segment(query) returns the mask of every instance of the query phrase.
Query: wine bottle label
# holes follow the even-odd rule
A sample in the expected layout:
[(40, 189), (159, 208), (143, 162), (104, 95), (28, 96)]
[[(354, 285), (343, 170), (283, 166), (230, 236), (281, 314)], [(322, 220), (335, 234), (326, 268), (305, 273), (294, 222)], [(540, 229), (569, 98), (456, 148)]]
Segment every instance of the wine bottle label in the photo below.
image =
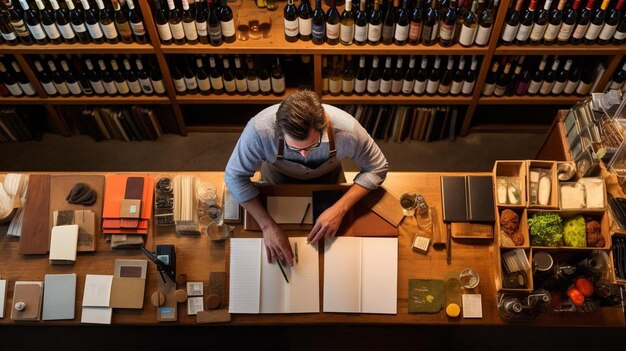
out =
[(504, 95), (506, 91), (506, 86), (501, 86), (496, 84), (493, 93), (494, 95), (500, 97)]
[(70, 93), (68, 88), (64, 81), (63, 83), (55, 83), (55, 86), (58, 92), (62, 95), (67, 95)]
[(551, 42), (555, 40), (557, 35), (558, 35), (561, 23), (557, 24), (559, 25), (549, 24), (544, 34), (544, 40), (547, 41)]
[(75, 36), (75, 34), (70, 25), (71, 24), (67, 24), (63, 25), (58, 25), (58, 28), (62, 35), (64, 39), (73, 39)]
[(366, 89), (366, 84), (368, 82), (364, 79), (355, 79), (354, 86), (354, 91), (357, 93), (363, 93)]
[(165, 92), (165, 88), (164, 84), (162, 80), (152, 80), (151, 79), (154, 90), (157, 94), (164, 94)]
[[(234, 80), (224, 80), (223, 83), (223, 88), (228, 92), (236, 92), (237, 90), (236, 84)], [(219, 89), (215, 87), (213, 84), (214, 88)], [(271, 91), (271, 88), (270, 89)]]
[(205, 79), (199, 79), (197, 80), (198, 88), (201, 91), (205, 92), (210, 90), (211, 89), (210, 80), (207, 78), (203, 78)]
[(300, 34), (304, 36), (310, 36), (312, 32), (312, 19), (310, 18), (306, 19), (300, 18), (298, 20), (298, 26)]
[(495, 84), (493, 83), (486, 83), (483, 88), (482, 95), (486, 96), (490, 96), (493, 95), (495, 88)]
[(128, 81), (128, 85), (130, 90), (133, 94), (140, 94), (142, 91), (141, 85), (140, 85), (139, 81)]
[(613, 25), (611, 25), (605, 24), (602, 28), (602, 29), (599, 35), (599, 39), (607, 41), (608, 40), (610, 40), (614, 33), (617, 27), (617, 24)]
[[(214, 90), (220, 90), (224, 89), (224, 82), (222, 78), (223, 77), (210, 77), (210, 83)], [(246, 83), (244, 79), (243, 84), (243, 91), (245, 91), (246, 87)], [(237, 88), (239, 91), (239, 84), (237, 84)]]
[(139, 79), (140, 87), (141, 85), (141, 90), (146, 94), (152, 94), (154, 91), (150, 79), (146, 78), (144, 79)]
[(259, 92), (260, 88), (259, 79), (254, 79), (252, 80), (247, 80), (247, 84), (248, 90), (249, 91), (253, 93)]
[(516, 32), (517, 34), (519, 24), (515, 26), (510, 25), (507, 23), (504, 30), (502, 34), (502, 40), (507, 42), (511, 42), (515, 38)]
[(432, 42), (436, 41), (438, 33), (439, 33), (439, 22), (436, 22), (428, 38)]
[(10, 93), (14, 96), (21, 96), (23, 93), (22, 88), (21, 90), (20, 86), (16, 83), (12, 84), (5, 84)]
[(435, 94), (437, 91), (439, 83), (439, 81), (433, 81), (429, 79), (427, 82), (426, 88), (426, 92), (430, 94)]
[(414, 88), (413, 90), (417, 95), (421, 95), (424, 94), (426, 88), (427, 82), (426, 80), (423, 81), (415, 80)]
[(289, 20), (285, 18), (284, 21), (284, 28), (286, 36), (291, 37), (295, 37), (298, 35), (299, 31), (298, 21), (297, 19), (293, 20)]
[(461, 93), (463, 85), (463, 81), (456, 82), (458, 81), (453, 81), (450, 89), (450, 93), (454, 95), (457, 95)]
[(175, 88), (177, 92), (185, 92), (186, 90), (186, 85), (183, 78), (180, 79), (173, 79)]
[(541, 85), (541, 87), (539, 93), (542, 95), (549, 95), (552, 90), (554, 83), (555, 82), (550, 82), (544, 81)]
[(419, 41), (421, 36), (421, 30), (422, 26), (420, 21), (420, 23), (416, 22), (412, 22), (410, 23), (409, 32), (409, 37), (410, 41), (415, 42)]
[(475, 81), (469, 82), (464, 80), (462, 88), (462, 93), (466, 95), (471, 95), (473, 92)]
[(339, 23), (335, 24), (328, 24), (327, 22), (326, 27), (326, 35), (328, 39), (335, 39), (339, 38), (340, 32), (340, 25)]
[(163, 24), (157, 25), (157, 28), (159, 36), (163, 41), (168, 41), (172, 39), (172, 35), (171, 30), (169, 24), (165, 23), (167, 24)]
[(518, 31), (516, 35), (516, 40), (521, 41), (526, 41), (529, 37), (531, 33), (531, 30), (534, 31), (532, 23), (531, 25), (520, 25)]
[(449, 41), (453, 39), (455, 26), (442, 23), (440, 26), (439, 37), (440, 35), (441, 40), (445, 40)]
[(488, 27), (478, 26), (475, 42), (478, 46), (479, 45), (483, 46), (488, 44), (489, 39), (491, 32), (492, 26)]
[(106, 90), (102, 82), (103, 81), (90, 81), (91, 84), (96, 94), (103, 94), (107, 91)]
[(366, 41), (367, 41), (367, 34), (368, 28), (367, 24), (364, 26), (355, 26), (354, 36), (354, 40), (362, 43)]
[(329, 82), (329, 90), (331, 94), (334, 93), (340, 93), (342, 90), (342, 80), (340, 79), (330, 79)]
[(278, 78), (276, 78), (272, 77), (271, 80), (272, 90), (276, 93), (280, 93), (284, 92), (286, 88), (285, 83), (285, 81), (284, 77)]
[(393, 94), (397, 94), (401, 92), (402, 88), (403, 80), (392, 80), (391, 87), (391, 91)]
[(313, 38), (320, 39), (324, 39), (325, 37), (325, 24), (313, 24), (312, 27), (312, 34)]
[(104, 35), (102, 31), (101, 26), (97, 23), (95, 24), (87, 24), (87, 28), (91, 37), (94, 39), (99, 39), (103, 37)]
[(82, 91), (78, 82), (72, 82), (74, 83), (66, 82), (67, 84), (67, 86), (71, 94), (75, 95), (79, 95), (83, 92)]
[(530, 38), (533, 41), (540, 41), (543, 37), (547, 26), (546, 24), (542, 25), (539, 25), (535, 24), (532, 29), (531, 33)]
[(374, 25), (369, 24), (368, 29), (368, 41), (375, 42), (376, 42), (380, 41), (381, 37), (382, 24)]
[(185, 33), (182, 22), (175, 24), (171, 24), (170, 22), (170, 27), (173, 38), (177, 40), (181, 40), (185, 38)]
[(39, 22), (38, 24), (34, 26), (28, 25), (28, 27), (31, 33), (36, 40), (41, 40), (46, 38), (46, 35), (42, 26)]
[(198, 88), (197, 81), (195, 77), (189, 78), (185, 77), (184, 79), (185, 85), (188, 90), (194, 90)]
[(368, 78), (367, 82), (367, 86), (366, 88), (368, 93), (373, 94), (377, 94), (379, 90), (380, 84), (380, 80), (369, 80)]
[(578, 24), (575, 29), (572, 35), (573, 38), (577, 39), (581, 39), (585, 34), (589, 26), (589, 23), (588, 23), (584, 25)]
[(41, 82), (43, 88), (45, 92), (49, 95), (56, 95), (57, 93), (57, 91), (55, 87), (51, 82), (45, 83)]
[(36, 93), (31, 83), (30, 82), (25, 84), (19, 83), (19, 84), (22, 90), (26, 95), (31, 96), (35, 95)]
[(2, 33), (2, 37), (7, 41), (12, 41), (17, 39), (15, 32), (10, 32), (12, 33)]
[(580, 81), (570, 81), (568, 80), (564, 89), (564, 93), (570, 95), (568, 94), (572, 94), (575, 90), (579, 82)]
[(451, 88), (451, 85), (447, 85), (441, 84), (438, 86), (438, 90), (437, 90), (439, 94), (444, 94), (444, 95), (449, 93)]
[(115, 85), (120, 94), (128, 94), (130, 91), (130, 89), (126, 81), (122, 82), (119, 82), (115, 81)]
[(542, 82), (538, 82), (533, 80), (533, 81), (530, 82), (528, 89), (528, 93), (532, 94), (536, 94), (539, 90), (541, 86)]
[(598, 25), (594, 24), (591, 24), (588, 29), (585, 35), (585, 39), (590, 40), (596, 40), (602, 28), (602, 24)]
[(622, 32), (618, 31), (616, 31), (614, 35), (614, 39), (617, 40), (622, 40), (626, 39), (626, 31)]
[(73, 23), (72, 22), (72, 26), (75, 32), (78, 33), (82, 33), (87, 32), (87, 29), (84, 23), (77, 25)]
[(231, 37), (235, 35), (235, 29), (234, 20), (230, 19), (232, 20), (225, 22), (220, 21), (222, 32), (224, 36), (225, 37)]
[(200, 37), (207, 37), (208, 35), (208, 26), (206, 21), (202, 22), (197, 22), (196, 20), (196, 27), (197, 35)]
[(322, 91), (324, 92), (328, 92), (329, 90), (329, 79), (327, 78), (322, 78)]
[[(20, 20), (13, 22), (12, 20), (11, 24), (12, 24), (14, 29), (18, 36), (22, 37), (26, 37), (30, 35), (29, 31), (28, 30), (24, 21), (20, 19)], [(69, 23), (67, 26), (69, 27)]]
[(570, 24), (562, 23), (561, 27), (557, 36), (558, 41), (567, 41), (570, 37), (572, 33), (574, 28), (574, 24)]
[(408, 24), (403, 26), (399, 25), (396, 25), (394, 37), (395, 40), (398, 41), (402, 42), (407, 40), (408, 38), (409, 30), (409, 26)]
[(105, 36), (107, 39), (113, 39), (117, 38), (117, 31), (115, 25), (112, 23), (108, 23), (110, 24), (102, 24), (102, 28)]
[(387, 80), (381, 79), (379, 89), (380, 93), (384, 94), (388, 94), (390, 92), (391, 88), (391, 80)]
[(344, 93), (349, 94), (353, 92), (355, 84), (355, 80), (353, 79), (343, 79), (341, 85), (341, 91)]
[(198, 35), (195, 23), (195, 21), (187, 23), (188, 22), (183, 22), (183, 28), (185, 33), (185, 37), (190, 41), (194, 41), (198, 39)]
[(271, 87), (271, 81), (269, 77), (265, 79), (259, 79), (259, 85), (261, 92), (271, 92), (272, 88)]
[(414, 80), (403, 80), (402, 85), (401, 92), (404, 94), (411, 94), (413, 91), (413, 89), (415, 82)]
[[(130, 26), (132, 30), (133, 33), (137, 36), (141, 36), (145, 35), (146, 31), (143, 22), (140, 22), (136, 23), (130, 22)], [(206, 21), (205, 23), (205, 30), (206, 28)]]
[(463, 25), (460, 33), (459, 42), (462, 45), (466, 46), (470, 46), (472, 45), (474, 41), (474, 37), (476, 33), (476, 27), (470, 27)]
[(79, 80), (79, 84), (82, 91), (85, 95), (93, 95), (94, 93), (94, 92), (90, 84), (87, 82), (86, 81), (87, 85), (85, 85), (80, 81)]
[(516, 91), (516, 95), (524, 95), (526, 94), (527, 86), (527, 82), (521, 81), (520, 82), (518, 86)]
[(552, 89), (551, 93), (555, 95), (560, 95), (563, 91), (565, 87), (566, 83), (565, 81), (563, 82), (556, 81)]
[(350, 26), (342, 24), (340, 26), (340, 40), (345, 43), (352, 43), (352, 42), (354, 38), (354, 25), (350, 25)]
[(387, 25), (383, 25), (382, 30), (382, 38), (385, 39), (393, 39), (394, 33), (394, 27), (393, 25), (389, 26)]
[(576, 89), (576, 93), (580, 95), (586, 95), (589, 93), (591, 86), (591, 84), (590, 83), (586, 83), (582, 81), (581, 80)]
[(209, 36), (211, 41), (217, 42), (221, 40), (222, 38), (221, 26), (209, 26), (208, 29)]
[(242, 93), (247, 91), (247, 83), (245, 79), (235, 79), (235, 80), (237, 91)]

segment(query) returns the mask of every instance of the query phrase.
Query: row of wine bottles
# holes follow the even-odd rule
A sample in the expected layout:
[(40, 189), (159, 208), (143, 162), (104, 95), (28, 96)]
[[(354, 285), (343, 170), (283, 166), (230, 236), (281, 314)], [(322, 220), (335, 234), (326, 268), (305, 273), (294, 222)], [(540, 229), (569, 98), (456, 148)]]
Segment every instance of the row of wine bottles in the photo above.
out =
[(7, 59), (3, 55), (0, 59), (0, 96), (5, 97), (13, 96), (17, 97), (24, 96), (36, 96), (36, 91), (32, 84), (28, 79), (17, 62), (11, 59)]
[(45, 6), (44, 0), (34, 0), (35, 6), (30, 5), (28, 0), (19, 0), (20, 7), (8, 1), (0, 11), (0, 33), (4, 42), (10, 45), (24, 44), (29, 45), (36, 44), (82, 43), (133, 43), (148, 43), (148, 37), (141, 13), (135, 5), (134, 0), (112, 0), (105, 5), (104, 0), (95, 0), (96, 5), (90, 4), (90, 0), (80, 0), (80, 4), (75, 4), (75, 0), (48, 0), (50, 7)]
[(323, 57), (322, 84), (322, 93), (335, 96), (356, 94), (361, 95), (380, 96), (393, 95), (418, 96), (426, 94), (432, 96), (436, 95), (443, 96), (450, 95), (455, 96), (462, 95), (467, 96), (472, 95), (476, 79), (476, 73), (478, 62), (476, 58), (468, 58), (461, 56), (450, 56), (443, 58), (436, 56), (422, 56), (420, 60), (414, 56), (407, 57), (401, 56), (387, 56), (379, 68), (379, 56), (367, 57), (363, 55), (359, 57), (358, 66), (354, 66), (350, 55), (344, 57), (332, 56), (332, 64), (328, 67), (328, 57)]
[(626, 61), (624, 61), (621, 67), (621, 69), (616, 70), (616, 71), (607, 86), (607, 90), (614, 90), (612, 89), (620, 90), (620, 89), (624, 92), (626, 92)]
[(220, 46), (223, 42), (230, 43), (236, 41), (236, 34), (232, 8), (228, 7), (227, 0), (220, 0), (219, 7), (216, 0), (180, 0), (181, 5), (177, 6), (174, 0), (167, 0), (167, 7), (163, 7), (160, 0), (154, 0), (155, 20), (160, 40), (164, 44), (210, 44), (214, 46)]
[(500, 61), (493, 62), (492, 67), (483, 86), (482, 95), (487, 96), (517, 96), (534, 95), (553, 96), (572, 95), (587, 96), (590, 92), (594, 82), (596, 69), (599, 63), (590, 62), (587, 58), (562, 58), (558, 56), (549, 57), (545, 55), (541, 58), (524, 56), (514, 57), (503, 56)]
[(284, 23), (285, 37), (288, 42), (294, 42), (299, 39), (305, 41), (311, 40), (315, 44), (372, 45), (382, 44), (391, 45), (419, 44), (432, 45), (437, 43), (445, 47), (458, 43), (467, 47), (474, 45), (484, 46), (488, 44), (494, 22), (495, 10), (498, 0), (419, 0), (413, 5), (411, 0), (387, 0), (386, 9), (380, 10), (382, 0), (360, 0), (358, 8), (353, 9), (352, 0), (346, 0), (343, 12), (340, 14), (333, 0), (327, 12), (322, 9), (321, 0), (315, 0), (315, 10), (312, 9), (309, 0), (302, 0), (297, 8), (293, 0), (289, 0), (284, 9)]
[(506, 18), (506, 22), (500, 38), (501, 43), (505, 45), (544, 44), (578, 44), (582, 43), (589, 44), (597, 43), (602, 44), (622, 44), (626, 37), (626, 11), (622, 11), (624, 4), (624, 0), (613, 0), (615, 6), (609, 7), (611, 0), (587, 0), (586, 5), (581, 7), (583, 0), (559, 0), (557, 5), (553, 7), (552, 0), (544, 0), (543, 6), (540, 6), (540, 0), (529, 0), (528, 7), (524, 7), (525, 0), (517, 0), (514, 7), (510, 8)]
[(286, 88), (285, 73), (278, 56), (259, 55), (255, 56), (249, 55), (243, 58), (238, 55), (208, 56), (181, 55), (171, 59), (170, 64), (172, 77), (177, 94), (200, 94), (207, 95), (211, 94), (246, 95), (283, 95)]

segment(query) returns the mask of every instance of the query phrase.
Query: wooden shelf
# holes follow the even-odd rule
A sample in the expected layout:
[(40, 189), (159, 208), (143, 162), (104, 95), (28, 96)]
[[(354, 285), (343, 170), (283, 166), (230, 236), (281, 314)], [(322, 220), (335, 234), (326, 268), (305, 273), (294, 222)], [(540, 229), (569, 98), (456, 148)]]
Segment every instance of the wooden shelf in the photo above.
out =
[(155, 54), (154, 46), (147, 44), (132, 43), (128, 44), (122, 42), (115, 44), (106, 43), (98, 44), (83, 44), (79, 43), (69, 44), (64, 43), (60, 44), (34, 45), (17, 45), (13, 46), (5, 45), (0, 46), (0, 53), (7, 54), (66, 54), (77, 53), (92, 54), (115, 53), (146, 54)]
[(535, 104), (573, 104), (584, 98), (576, 95), (575, 95), (569, 96), (515, 96), (493, 97), (494, 96), (486, 97), (480, 97), (478, 101), (478, 105), (512, 105)]
[(541, 124), (481, 124), (472, 127), (468, 130), (471, 132), (506, 133), (510, 133), (512, 129), (519, 133), (532, 133), (541, 134), (546, 133), (549, 128), (549, 126)]
[(205, 133), (209, 132), (218, 133), (240, 133), (244, 130), (244, 126), (231, 126), (211, 125), (206, 126), (187, 126), (187, 132), (198, 132)]
[(541, 55), (545, 54), (558, 55), (620, 55), (626, 53), (626, 45), (611, 45), (613, 44), (603, 45), (598, 44), (588, 45), (583, 44), (577, 45), (558, 45), (526, 45), (518, 46), (514, 45), (508, 46), (500, 46), (495, 49), (495, 55)]
[(60, 105), (95, 104), (99, 105), (110, 104), (169, 104), (170, 102), (169, 98), (164, 96), (118, 96), (112, 97), (106, 96), (102, 97), (96, 96), (82, 96), (80, 97), (51, 97), (47, 98), (33, 97), (23, 97), (19, 98), (13, 97), (0, 99), (0, 104), (45, 104)]
[(296, 88), (287, 88), (284, 94), (279, 96), (275, 95), (232, 95), (222, 94), (218, 95), (214, 94), (208, 95), (195, 94), (181, 95), (176, 96), (176, 101), (180, 104), (273, 104), (281, 102), (286, 97), (299, 90)]
[(382, 96), (374, 96), (364, 95), (360, 96), (356, 95), (345, 96), (343, 95), (339, 96), (323, 95), (321, 100), (325, 103), (338, 104), (408, 104), (426, 104), (449, 105), (469, 105), (472, 101), (472, 97), (458, 96), (398, 96), (394, 95)]

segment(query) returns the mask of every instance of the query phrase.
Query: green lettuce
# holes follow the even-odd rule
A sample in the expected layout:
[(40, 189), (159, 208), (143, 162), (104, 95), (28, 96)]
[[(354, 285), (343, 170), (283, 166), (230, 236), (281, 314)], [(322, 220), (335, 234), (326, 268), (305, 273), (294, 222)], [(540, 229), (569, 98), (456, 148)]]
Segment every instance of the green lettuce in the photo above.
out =
[(572, 217), (564, 221), (563, 226), (563, 241), (566, 246), (577, 247), (586, 247), (586, 224), (584, 219), (582, 215), (577, 215), (579, 216)]
[(541, 212), (533, 215), (528, 221), (531, 240), (531, 244), (537, 246), (559, 246), (561, 242), (563, 229), (562, 224), (562, 219), (558, 214), (550, 212)]

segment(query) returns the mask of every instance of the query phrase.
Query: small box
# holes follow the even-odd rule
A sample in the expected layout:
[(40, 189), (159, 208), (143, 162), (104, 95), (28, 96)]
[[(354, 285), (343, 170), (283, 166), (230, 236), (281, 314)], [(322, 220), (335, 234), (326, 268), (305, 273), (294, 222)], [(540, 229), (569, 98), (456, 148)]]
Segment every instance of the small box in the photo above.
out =
[(139, 218), (141, 213), (141, 200), (135, 199), (125, 199), (121, 201), (120, 210), (120, 218)]
[(430, 242), (429, 238), (417, 235), (414, 238), (412, 246), (413, 250), (420, 252), (426, 253), (428, 250)]

